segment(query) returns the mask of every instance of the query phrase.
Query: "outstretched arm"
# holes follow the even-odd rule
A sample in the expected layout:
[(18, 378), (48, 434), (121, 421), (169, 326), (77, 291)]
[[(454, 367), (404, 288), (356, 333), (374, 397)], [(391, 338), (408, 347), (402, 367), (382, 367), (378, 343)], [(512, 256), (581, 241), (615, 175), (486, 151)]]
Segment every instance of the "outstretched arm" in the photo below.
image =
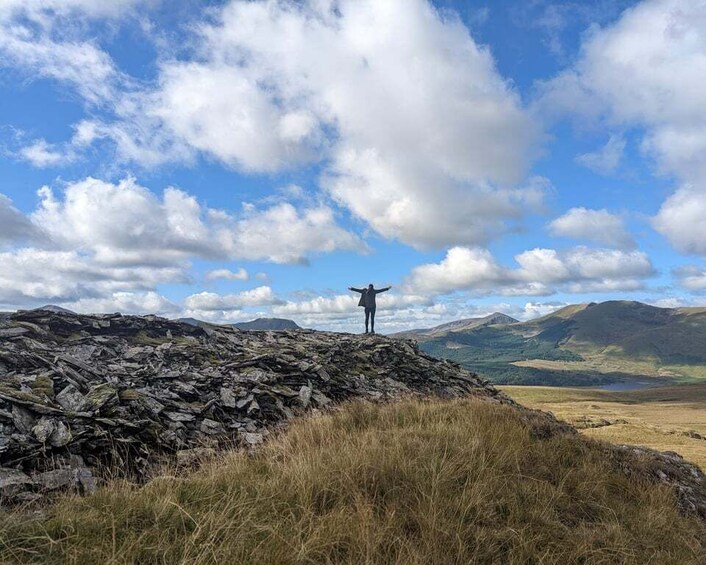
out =
[(385, 292), (391, 289), (393, 287), (389, 286), (381, 289), (378, 289), (375, 291), (376, 293), (377, 294)]
[(348, 291), (349, 290), (360, 293), (365, 292), (363, 291), (365, 290), (352, 287), (348, 287)]

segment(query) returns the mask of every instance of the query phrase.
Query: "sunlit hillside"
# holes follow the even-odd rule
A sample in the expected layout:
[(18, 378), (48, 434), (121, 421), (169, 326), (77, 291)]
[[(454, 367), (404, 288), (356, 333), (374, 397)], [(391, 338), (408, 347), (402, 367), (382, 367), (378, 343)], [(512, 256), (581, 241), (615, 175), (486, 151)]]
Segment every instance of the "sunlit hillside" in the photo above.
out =
[(600, 385), (615, 382), (647, 378), (662, 382), (694, 382), (706, 378), (706, 312), (699, 308), (659, 308), (631, 301), (610, 301), (605, 303), (572, 305), (540, 318), (521, 323), (486, 325), (436, 334), (432, 337), (425, 335), (416, 336), (422, 349), (435, 356), (450, 359), (499, 383), (568, 386)]
[(333, 414), (303, 420), (252, 455), (238, 451), (213, 460), (195, 473), (183, 475), (163, 474), (141, 488), (117, 481), (87, 498), (68, 498), (38, 516), (6, 512), (1, 516), (0, 560), (5, 563), (356, 563), (428, 564), (433, 563), (697, 563), (706, 560), (704, 522), (678, 513), (673, 490), (624, 473), (626, 460), (615, 460), (607, 447), (565, 431), (544, 416), (478, 400), (410, 402), (388, 405), (352, 404)]

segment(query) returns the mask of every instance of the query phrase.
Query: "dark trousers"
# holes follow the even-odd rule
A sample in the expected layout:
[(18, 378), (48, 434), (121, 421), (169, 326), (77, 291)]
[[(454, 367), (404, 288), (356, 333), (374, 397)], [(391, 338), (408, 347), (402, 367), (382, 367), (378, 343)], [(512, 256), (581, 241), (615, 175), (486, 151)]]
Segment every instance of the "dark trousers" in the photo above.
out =
[(370, 327), (372, 332), (374, 332), (375, 315), (376, 307), (365, 307), (365, 323), (366, 333), (368, 333), (368, 326), (370, 320)]

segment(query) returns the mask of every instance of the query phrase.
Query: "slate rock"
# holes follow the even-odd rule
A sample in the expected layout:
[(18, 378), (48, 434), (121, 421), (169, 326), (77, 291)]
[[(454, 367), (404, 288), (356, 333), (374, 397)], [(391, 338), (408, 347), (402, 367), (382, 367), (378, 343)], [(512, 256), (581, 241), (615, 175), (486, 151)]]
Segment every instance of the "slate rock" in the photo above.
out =
[(297, 415), (354, 398), (390, 400), (406, 395), (483, 396), (494, 402), (512, 402), (475, 374), (420, 353), (415, 344), (379, 337), (311, 331), (239, 331), (229, 326), (194, 326), (154, 316), (84, 315), (60, 311), (21, 311), (4, 316), (0, 326), (6, 338), (0, 338), (0, 469), (11, 471), (17, 482), (7, 485), (30, 494), (70, 489), (90, 493), (96, 485), (91, 466), (112, 463), (129, 471), (131, 477), (150, 477), (151, 465), (162, 461), (165, 456), (184, 459), (191, 450), (231, 446), (234, 440), (253, 447), (264, 441), (270, 428), (280, 427)]
[(4, 468), (0, 468), (0, 497), (5, 498), (11, 498), (24, 491), (28, 486), (33, 484), (32, 479), (24, 473), (15, 469)]

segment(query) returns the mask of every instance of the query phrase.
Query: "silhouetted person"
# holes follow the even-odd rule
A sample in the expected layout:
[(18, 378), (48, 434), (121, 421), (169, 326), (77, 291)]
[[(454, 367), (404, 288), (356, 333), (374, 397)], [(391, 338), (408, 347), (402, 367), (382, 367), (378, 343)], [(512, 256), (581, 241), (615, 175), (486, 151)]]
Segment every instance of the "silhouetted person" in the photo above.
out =
[(385, 292), (391, 289), (391, 286), (380, 289), (374, 289), (373, 284), (369, 284), (368, 288), (360, 289), (349, 286), (349, 290), (360, 293), (361, 295), (358, 305), (365, 308), (365, 334), (369, 333), (368, 328), (370, 321), (370, 333), (375, 333), (374, 329), (376, 305), (376, 295), (380, 293)]

